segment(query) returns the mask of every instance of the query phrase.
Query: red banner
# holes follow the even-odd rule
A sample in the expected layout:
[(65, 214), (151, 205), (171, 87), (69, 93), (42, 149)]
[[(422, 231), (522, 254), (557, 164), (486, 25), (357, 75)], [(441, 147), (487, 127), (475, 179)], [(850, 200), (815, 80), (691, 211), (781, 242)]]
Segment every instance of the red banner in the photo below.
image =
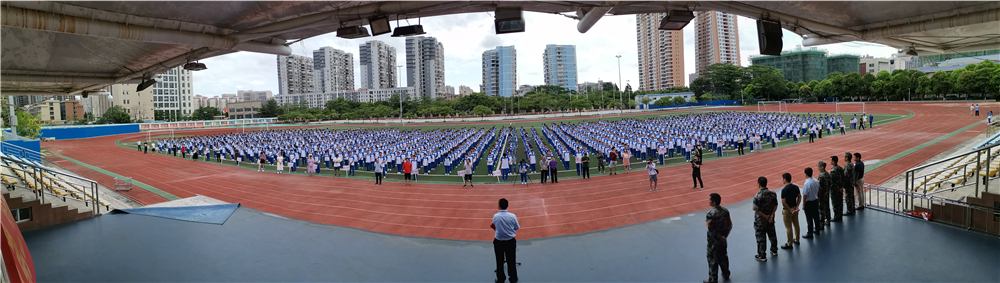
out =
[(12, 215), (4, 197), (2, 197), (0, 203), (2, 207), (0, 221), (0, 243), (0, 247), (2, 251), (3, 262), (7, 272), (6, 276), (12, 282), (36, 282), (33, 261), (19, 229)]

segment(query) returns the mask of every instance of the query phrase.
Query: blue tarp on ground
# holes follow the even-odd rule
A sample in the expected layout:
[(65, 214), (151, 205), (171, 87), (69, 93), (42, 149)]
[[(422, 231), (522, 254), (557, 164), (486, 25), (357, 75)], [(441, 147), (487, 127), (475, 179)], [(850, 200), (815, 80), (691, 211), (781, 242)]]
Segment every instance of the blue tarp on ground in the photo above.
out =
[(140, 133), (140, 124), (123, 124), (121, 125), (101, 125), (71, 126), (43, 127), (41, 129), (41, 137), (48, 138), (54, 138), (57, 140), (76, 139), (97, 137), (120, 134), (135, 133)]
[(145, 215), (180, 220), (203, 223), (218, 224), (224, 224), (227, 220), (239, 206), (239, 204), (222, 204), (218, 205), (199, 206), (179, 207), (152, 207), (148, 208), (116, 209), (111, 213), (123, 213)]

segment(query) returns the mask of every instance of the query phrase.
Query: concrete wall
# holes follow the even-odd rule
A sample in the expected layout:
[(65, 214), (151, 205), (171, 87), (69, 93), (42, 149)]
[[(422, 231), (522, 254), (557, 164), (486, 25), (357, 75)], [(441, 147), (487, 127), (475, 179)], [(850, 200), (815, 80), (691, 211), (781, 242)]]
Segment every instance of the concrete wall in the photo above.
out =
[[(10, 194), (3, 194), (10, 209), (18, 209), (27, 207), (31, 207), (31, 220), (18, 223), (17, 224), (22, 233), (54, 225), (90, 218), (93, 216), (90, 211), (83, 212), (63, 206), (53, 208), (51, 204), (43, 204), (38, 200), (24, 201), (19, 197), (15, 197), (11, 198)], [(54, 196), (45, 196), (48, 197), (56, 197)]]

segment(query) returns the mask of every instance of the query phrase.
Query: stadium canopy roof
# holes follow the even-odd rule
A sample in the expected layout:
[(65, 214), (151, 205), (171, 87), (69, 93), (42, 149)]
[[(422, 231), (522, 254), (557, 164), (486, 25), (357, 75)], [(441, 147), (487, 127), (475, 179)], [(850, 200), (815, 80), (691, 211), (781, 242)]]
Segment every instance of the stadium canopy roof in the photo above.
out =
[(0, 64), (0, 92), (9, 95), (78, 94), (86, 90), (97, 90), (114, 83), (136, 82), (141, 79), (196, 60), (242, 51), (287, 55), (291, 53), (289, 45), (300, 40), (336, 31), (341, 26), (368, 25), (366, 18), (385, 14), (390, 20), (467, 13), (494, 12), (498, 7), (521, 7), (524, 11), (561, 14), (579, 20), (578, 31), (585, 32), (606, 14), (617, 15), (665, 12), (678, 9), (723, 11), (756, 19), (764, 18), (781, 21), (783, 27), (803, 36), (806, 46), (851, 41), (862, 41), (887, 45), (900, 49), (902, 53), (935, 54), (1000, 48), (1000, 1), (884, 2), (741, 1), (733, 2), (709, 1), (702, 2), (686, 1), (657, 2), (647, 1), (567, 1), (457, 2), (434, 1), (420, 2), (388, 1), (308, 2), (268, 1), (188, 1), (79, 2), (5, 1), (0, 4), (2, 25), (2, 60)]

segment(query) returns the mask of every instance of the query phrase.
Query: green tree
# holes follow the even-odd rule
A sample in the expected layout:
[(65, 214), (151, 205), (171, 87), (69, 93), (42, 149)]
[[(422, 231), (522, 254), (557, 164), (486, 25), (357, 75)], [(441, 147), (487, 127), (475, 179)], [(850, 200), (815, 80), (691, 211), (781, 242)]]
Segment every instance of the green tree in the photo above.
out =
[(131, 118), (130, 116), (123, 107), (119, 105), (116, 105), (109, 108), (105, 112), (103, 116), (97, 122), (97, 124), (122, 124), (131, 122)]
[(708, 93), (713, 93), (714, 91), (712, 87), (712, 82), (708, 79), (704, 77), (697, 77), (691, 84), (691, 90), (697, 95), (702, 95)]
[(373, 108), (372, 110), (372, 114), (376, 119), (377, 122), (378, 118), (384, 117), (388, 117), (393, 113), (393, 109), (385, 105), (377, 105), (379, 106)]
[(691, 96), (688, 100), (687, 102), (694, 104), (698, 103), (697, 96)]
[(259, 117), (266, 118), (278, 117), (281, 113), (280, 112), (281, 108), (278, 105), (275, 99), (269, 99), (268, 101), (264, 102), (260, 109), (258, 113)]
[(192, 115), (192, 119), (197, 120), (214, 120), (216, 116), (220, 116), (224, 114), (217, 108), (204, 106), (206, 107), (200, 107), (194, 111)]
[(809, 85), (802, 84), (804, 85), (800, 86), (797, 92), (800, 97), (811, 97), (812, 95), (812, 90)]
[(947, 94), (952, 92), (952, 83), (950, 79), (950, 75), (943, 71), (936, 71), (931, 77), (931, 93), (939, 95), (939, 98), (943, 98)]
[(653, 105), (657, 106), (658, 107), (666, 107), (674, 104), (673, 99), (671, 96), (664, 96), (656, 100)]
[(743, 98), (743, 104), (748, 104), (749, 101), (753, 101), (755, 97), (759, 97), (760, 93), (759, 94), (760, 90), (761, 89), (754, 84), (752, 83), (747, 85), (744, 89), (742, 94)]
[[(767, 100), (780, 100), (786, 97), (786, 93), (788, 92), (788, 86), (783, 76), (779, 70), (773, 67), (760, 65), (751, 65), (745, 69), (750, 83), (755, 85), (758, 90), (758, 95), (754, 97), (763, 97)], [(794, 82), (790, 84), (794, 87)]]
[(672, 100), (672, 104), (677, 105), (682, 105), (688, 102), (681, 96), (673, 96)]
[(477, 106), (472, 109), (472, 113), (475, 115), (480, 115), (478, 116), (484, 117), (485, 115), (489, 115), (493, 114), (493, 112), (490, 108), (483, 105), (478, 105), (480, 106)]
[(702, 101), (712, 101), (713, 99), (713, 95), (709, 93), (707, 93), (699, 96)]
[(652, 98), (648, 97), (643, 97), (641, 100), (642, 104), (648, 106), (653, 100)]
[(591, 109), (593, 106), (588, 99), (587, 99), (583, 97), (579, 97), (579, 98), (572, 100), (571, 104), (572, 104), (573, 109), (580, 110)]
[(17, 120), (17, 124), (16, 129), (17, 135), (33, 139), (40, 137), (40, 129), (41, 127), (37, 118), (31, 115), (26, 111), (22, 108), (18, 107), (19, 108), (15, 108), (15, 113)]
[[(725, 94), (735, 97), (747, 82), (749, 78), (748, 73), (755, 73), (753, 72), (746, 72), (738, 66), (727, 63), (716, 63), (706, 67), (706, 70), (701, 73), (701, 77), (708, 81), (710, 86), (708, 91), (701, 90), (702, 93)], [(758, 70), (763, 70), (762, 66), (756, 65)], [(783, 82), (776, 82), (779, 84), (783, 86)], [(701, 85), (697, 87), (705, 87)]]

